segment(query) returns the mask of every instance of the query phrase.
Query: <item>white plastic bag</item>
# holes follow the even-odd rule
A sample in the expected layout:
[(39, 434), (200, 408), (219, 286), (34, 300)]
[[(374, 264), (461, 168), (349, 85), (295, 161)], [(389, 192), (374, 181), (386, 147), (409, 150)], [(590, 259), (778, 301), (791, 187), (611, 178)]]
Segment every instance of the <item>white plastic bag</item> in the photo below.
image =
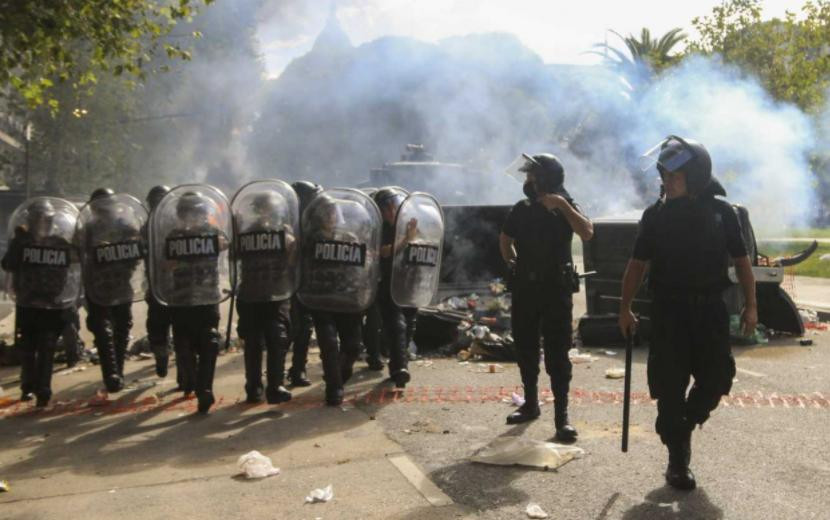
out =
[(499, 437), (470, 460), (474, 462), (496, 465), (518, 465), (550, 469), (555, 469), (574, 459), (584, 455), (584, 450), (578, 447), (517, 437)]
[(239, 457), (238, 464), (239, 470), (249, 479), (257, 479), (279, 474), (280, 470), (274, 467), (270, 458), (255, 450), (253, 450)]
[(330, 484), (324, 488), (313, 489), (305, 499), (305, 503), (329, 502), (333, 497), (333, 486)]
[(548, 518), (548, 514), (536, 503), (529, 503), (526, 508), (526, 513), (529, 518), (538, 519), (543, 519)]

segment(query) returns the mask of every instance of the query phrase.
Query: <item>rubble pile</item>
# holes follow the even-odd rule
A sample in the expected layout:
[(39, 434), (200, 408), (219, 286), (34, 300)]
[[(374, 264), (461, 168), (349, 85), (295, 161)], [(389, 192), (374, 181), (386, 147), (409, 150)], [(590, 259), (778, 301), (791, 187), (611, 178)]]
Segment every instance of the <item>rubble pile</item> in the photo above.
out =
[(456, 355), (461, 361), (476, 360), (511, 361), (515, 359), (514, 343), (511, 331), (511, 295), (507, 293), (503, 282), (499, 278), (489, 285), (489, 294), (481, 295), (474, 293), (462, 296), (457, 295), (446, 298), (436, 305), (419, 310), (418, 336), (419, 351), (433, 351), (440, 355)]

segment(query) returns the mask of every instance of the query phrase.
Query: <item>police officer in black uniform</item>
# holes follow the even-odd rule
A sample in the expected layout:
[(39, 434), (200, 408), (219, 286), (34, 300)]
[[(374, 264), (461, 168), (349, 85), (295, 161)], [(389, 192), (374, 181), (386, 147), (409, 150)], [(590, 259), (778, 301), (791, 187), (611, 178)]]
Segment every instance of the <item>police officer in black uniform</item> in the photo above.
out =
[[(169, 309), (158, 302), (149, 289), (145, 298), (147, 305), (146, 329), (149, 343), (155, 359), (155, 367), (157, 376), (162, 378), (166, 377), (168, 371), (170, 344), (170, 336), (172, 323)], [(150, 189), (145, 199), (151, 213), (158, 205), (161, 200), (170, 190), (169, 186), (157, 185)], [(182, 377), (179, 359), (177, 355), (176, 359), (177, 369), (177, 381), (181, 390), (192, 392), (192, 388), (187, 390), (182, 387)], [(147, 239), (145, 226), (144, 234)]]
[[(742, 315), (744, 330), (751, 334), (757, 323), (755, 284), (750, 261), (741, 237), (739, 222), (730, 204), (714, 195), (724, 193), (712, 176), (712, 163), (708, 152), (700, 143), (671, 135), (643, 157), (651, 157), (662, 179), (665, 196), (644, 211), (631, 259), (624, 274), (619, 324), (624, 335), (633, 334), (637, 322), (630, 307), (648, 266), (652, 329), (647, 372), (651, 396), (657, 399), (656, 431), (668, 449), (669, 457), (665, 478), (672, 487), (685, 490), (696, 488), (696, 482), (689, 468), (691, 453), (691, 435), (695, 426), (706, 421), (723, 396), (729, 393), (735, 373), (735, 363), (729, 346), (729, 315), (722, 297), (723, 290), (729, 286), (728, 269), (731, 256), (746, 302)], [(691, 389), (687, 392), (691, 378), (695, 379)]]
[[(118, 392), (124, 387), (124, 363), (133, 321), (131, 307), (131, 302), (114, 305), (106, 305), (96, 301), (89, 286), (100, 278), (89, 272), (85, 278), (87, 289), (86, 305), (87, 311), (86, 326), (94, 336), (94, 341), (98, 354), (104, 384), (108, 392)], [(116, 193), (108, 188), (98, 188), (91, 194), (90, 202), (99, 201), (92, 209), (95, 214), (92, 221), (83, 230), (81, 247), (90, 255), (94, 254), (93, 236), (99, 233), (109, 235), (115, 243), (139, 239), (141, 230), (130, 226), (107, 212), (108, 206), (105, 199), (112, 199)], [(111, 265), (107, 275), (118, 279), (107, 281), (109, 287), (125, 285), (129, 287), (132, 274), (141, 258)], [(94, 261), (89, 261), (90, 265), (99, 265)]]
[(406, 191), (397, 187), (385, 187), (378, 190), (373, 196), (383, 218), (381, 249), (381, 279), (376, 303), (382, 320), (382, 335), (389, 352), (389, 373), (397, 388), (404, 388), (411, 378), (408, 367), (407, 319), (403, 309), (392, 300), (391, 291), (392, 263), (393, 244), (395, 240), (395, 221), (398, 210), (407, 195)]
[(44, 263), (40, 265), (27, 254), (25, 249), (39, 247), (65, 251), (73, 251), (69, 242), (63, 238), (49, 235), (56, 213), (54, 206), (47, 200), (36, 200), (29, 205), (25, 224), (16, 227), (7, 251), (2, 259), (2, 268), (12, 274), (17, 302), (15, 310), (21, 344), (21, 401), (30, 401), (36, 395), (36, 407), (46, 407), (52, 395), (51, 384), (54, 354), (58, 338), (66, 324), (67, 314), (63, 308), (51, 308), (49, 304), (58, 299), (65, 288), (68, 274), (64, 266), (49, 266)]
[[(291, 386), (298, 387), (306, 387), (312, 384), (306, 375), (306, 368), (309, 346), (314, 325), (311, 311), (304, 306), (295, 295), (291, 300), (291, 320), (293, 332), (292, 337), (292, 365), (288, 373), (288, 379)], [(301, 221), (304, 210), (310, 201), (323, 190), (321, 185), (308, 181), (297, 181), (291, 185), (298, 197)]]
[[(293, 395), (284, 387), (285, 359), (290, 343), (291, 299), (272, 300), (272, 292), (289, 276), (287, 272), (295, 266), (297, 244), (294, 230), (284, 225), (279, 228), (272, 221), (273, 217), (287, 202), (276, 192), (263, 192), (254, 196), (251, 205), (257, 220), (238, 230), (240, 234), (236, 239), (236, 249), (241, 281), (237, 290), (238, 332), (244, 343), (246, 403), (258, 403), (262, 401), (262, 354), (264, 344), (266, 352), (266, 379), (265, 396), (269, 405), (289, 401)], [(269, 239), (264, 246), (263, 236)]]
[(578, 434), (568, 421), (568, 393), (573, 368), (567, 354), (572, 344), (572, 294), (575, 290), (571, 244), (574, 231), (584, 240), (591, 240), (594, 228), (564, 188), (564, 167), (552, 154), (524, 155), (514, 163), (517, 171), (527, 175), (523, 190), (527, 196), (511, 209), (500, 235), (500, 251), (512, 275), (512, 325), (526, 402), (507, 418), (508, 425), (522, 423), (539, 418), (538, 383), (540, 354), (539, 335), (543, 336), (544, 360), (554, 396), (556, 437), (562, 441), (573, 441)]
[[(194, 389), (198, 400), (198, 412), (205, 414), (215, 402), (213, 383), (221, 336), (219, 331), (220, 311), (218, 304), (197, 304), (170, 307), (175, 350), (183, 373), (182, 384), (185, 395)], [(229, 248), (229, 237), (220, 229), (209, 221), (207, 203), (202, 194), (196, 191), (183, 193), (177, 202), (176, 213), (179, 221), (188, 223), (186, 228), (175, 229), (167, 236), (168, 240), (180, 237), (215, 237), (220, 251)], [(219, 267), (215, 255), (198, 259), (180, 261), (191, 264), (181, 269), (181, 276), (189, 278), (197, 273), (199, 280), (181, 280), (181, 287), (190, 287), (193, 282), (210, 294), (219, 290)], [(174, 279), (178, 273), (174, 266), (173, 271)]]

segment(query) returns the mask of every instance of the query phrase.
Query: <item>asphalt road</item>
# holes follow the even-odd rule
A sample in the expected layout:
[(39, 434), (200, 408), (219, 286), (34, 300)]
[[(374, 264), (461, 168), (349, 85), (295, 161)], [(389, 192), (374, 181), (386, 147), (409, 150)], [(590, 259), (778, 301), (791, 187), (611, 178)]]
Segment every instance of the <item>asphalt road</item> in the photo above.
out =
[[(685, 519), (830, 518), (830, 382), (830, 331), (810, 336), (815, 345), (802, 347), (795, 338), (776, 339), (768, 345), (735, 349), (738, 371), (732, 394), (695, 435), (692, 463), (700, 488), (692, 493), (673, 492), (662, 484), (666, 453), (653, 431), (655, 407), (645, 394), (645, 349), (635, 352), (631, 441), (628, 455), (619, 450), (622, 380), (606, 379), (604, 370), (623, 366), (622, 352), (592, 348), (593, 362), (574, 365), (571, 415), (586, 454), (554, 471), (488, 466), (470, 462), (470, 457), (501, 436), (518, 435), (545, 441), (553, 436), (552, 405), (543, 405), (543, 417), (528, 426), (508, 427), (503, 421), (514, 407), (503, 401), (520, 383), (516, 365), (502, 362), (503, 372), (450, 359), (424, 360), (412, 363), (413, 380), (405, 394), (394, 398), (380, 373), (366, 371), (362, 363), (349, 389), (350, 402), (343, 409), (323, 407), (318, 355), (312, 354), (311, 376), (316, 386), (296, 392), (294, 402), (279, 407), (244, 405), (242, 354), (234, 352), (221, 356), (215, 384), (219, 402), (209, 417), (194, 416), (195, 404), (172, 393), (173, 375), (160, 382), (154, 375), (150, 359), (128, 361), (128, 390), (101, 402), (100, 372), (96, 366), (73, 372), (60, 371), (53, 377), (55, 394), (51, 408), (39, 413), (17, 401), (17, 368), (0, 368), (0, 385), (7, 391), (0, 399), (0, 480), (8, 479), (12, 491), (0, 494), (0, 517), (12, 519), (51, 518), (239, 518), (524, 518), (527, 504), (535, 501), (554, 519)], [(239, 478), (236, 457), (254, 448), (270, 456), (282, 474), (250, 483)], [(304, 505), (304, 496), (313, 488), (332, 484), (336, 497), (331, 503)], [(402, 470), (401, 459), (416, 469), (415, 474)], [(423, 488), (432, 482), (438, 487), (434, 494)], [(140, 335), (141, 311), (137, 305), (137, 331)]]

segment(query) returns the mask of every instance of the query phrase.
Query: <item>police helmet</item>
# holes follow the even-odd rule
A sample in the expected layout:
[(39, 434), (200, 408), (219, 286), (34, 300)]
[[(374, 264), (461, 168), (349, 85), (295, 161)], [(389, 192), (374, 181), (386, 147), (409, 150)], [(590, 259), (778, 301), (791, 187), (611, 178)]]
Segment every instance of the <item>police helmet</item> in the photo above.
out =
[(206, 201), (202, 194), (197, 191), (189, 191), (182, 194), (179, 199), (176, 206), (176, 212), (178, 217), (181, 218), (206, 215), (208, 213), (208, 209)]
[(705, 190), (712, 180), (712, 165), (711, 158), (706, 148), (699, 142), (674, 136), (668, 136), (661, 144), (657, 164), (657, 168), (661, 175), (670, 172), (683, 171), (686, 175), (686, 183), (689, 194), (695, 196), (700, 195)]
[(164, 196), (170, 191), (169, 187), (165, 185), (156, 185), (149, 190), (145, 199), (149, 206), (151, 210), (155, 208), (159, 203)]
[(296, 181), (290, 185), (298, 196), (301, 213), (305, 209), (310, 201), (323, 190), (321, 185), (308, 181)]
[(91, 193), (89, 201), (92, 201), (108, 197), (111, 197), (115, 195), (114, 189), (107, 188), (98, 188)]
[(561, 162), (555, 155), (546, 153), (529, 156), (525, 156), (527, 162), (520, 170), (534, 175), (538, 191), (542, 193), (556, 193), (562, 190), (564, 182), (564, 167)]

